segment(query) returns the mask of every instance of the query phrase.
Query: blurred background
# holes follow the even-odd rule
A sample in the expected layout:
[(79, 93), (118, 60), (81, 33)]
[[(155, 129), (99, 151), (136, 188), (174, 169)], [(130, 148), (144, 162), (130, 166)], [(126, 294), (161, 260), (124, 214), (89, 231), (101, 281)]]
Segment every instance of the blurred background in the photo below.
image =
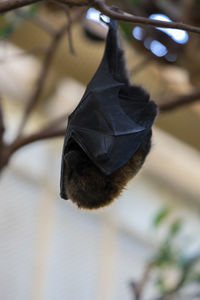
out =
[[(128, 185), (120, 197), (109, 206), (95, 211), (80, 210), (70, 202), (59, 198), (59, 182), (63, 135), (68, 116), (79, 102), (86, 86), (96, 70), (103, 55), (107, 28), (99, 19), (99, 12), (93, 8), (81, 7), (70, 7), (46, 2), (9, 12), (0, 16), (0, 74), (1, 124), (4, 148), (0, 142), (1, 173), (0, 188), (0, 299), (9, 300), (77, 300), (182, 299), (200, 299), (200, 112), (200, 91), (193, 104), (177, 106), (173, 109), (161, 110), (153, 129), (153, 143), (152, 150), (142, 170)], [(198, 34), (190, 34), (182, 30), (146, 26), (120, 22), (120, 38), (126, 54), (127, 65), (132, 81), (146, 88), (160, 107), (185, 95), (196, 96), (200, 83), (200, 38)], [(123, 1), (108, 1), (109, 6), (113, 4), (130, 13), (152, 19), (181, 22), (200, 27), (200, 1), (191, 0), (185, 1), (127, 0)], [(44, 140), (37, 135), (42, 132), (48, 133), (44, 137), (57, 137)]]

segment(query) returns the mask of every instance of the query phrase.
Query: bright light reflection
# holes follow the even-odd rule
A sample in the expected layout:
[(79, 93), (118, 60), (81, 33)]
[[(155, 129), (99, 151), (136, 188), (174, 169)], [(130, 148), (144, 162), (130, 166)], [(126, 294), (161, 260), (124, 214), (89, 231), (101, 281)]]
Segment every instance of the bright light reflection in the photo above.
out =
[[(188, 33), (186, 31), (178, 29), (167, 28), (155, 27), (159, 30), (164, 32), (170, 36), (174, 41), (180, 44), (184, 44), (188, 41), (189, 37)], [(171, 22), (172, 20), (170, 18), (163, 14), (153, 14), (148, 17), (155, 20), (166, 21)]]
[(152, 52), (154, 54), (159, 57), (162, 57), (166, 55), (167, 53), (167, 49), (163, 44), (156, 40), (153, 40), (150, 45), (150, 49)]
[(135, 39), (140, 40), (142, 40), (143, 36), (143, 29), (141, 27), (137, 26), (133, 29), (132, 33)]
[[(91, 20), (100, 24), (105, 27), (107, 27), (100, 19), (100, 13), (101, 15), (100, 11), (97, 10), (93, 8), (89, 8), (91, 9), (88, 9), (86, 16), (87, 19)], [(110, 18), (104, 15), (101, 16), (101, 17), (105, 22), (109, 23), (110, 19)]]

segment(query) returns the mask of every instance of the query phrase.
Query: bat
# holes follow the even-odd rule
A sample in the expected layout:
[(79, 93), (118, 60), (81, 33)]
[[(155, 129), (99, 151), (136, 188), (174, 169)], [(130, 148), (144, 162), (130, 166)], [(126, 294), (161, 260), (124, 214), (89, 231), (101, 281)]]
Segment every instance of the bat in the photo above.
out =
[(63, 148), (61, 167), (60, 196), (64, 199), (71, 199), (79, 208), (96, 209), (105, 206), (112, 202), (115, 198), (119, 196), (129, 180), (133, 178), (142, 166), (151, 147), (152, 126), (157, 113), (157, 107), (153, 100), (151, 102), (148, 92), (139, 86), (130, 83), (125, 64), (124, 52), (119, 45), (117, 29), (118, 25), (116, 20), (111, 19), (108, 24), (109, 28), (107, 36), (104, 54), (101, 62), (95, 74), (89, 83), (79, 104), (69, 117)]

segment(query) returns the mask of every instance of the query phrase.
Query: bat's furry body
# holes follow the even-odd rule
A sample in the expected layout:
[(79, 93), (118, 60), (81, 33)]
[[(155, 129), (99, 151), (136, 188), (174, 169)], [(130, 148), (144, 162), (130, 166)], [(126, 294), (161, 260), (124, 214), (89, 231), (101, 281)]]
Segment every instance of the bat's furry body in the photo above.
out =
[(117, 197), (118, 197), (129, 180), (134, 177), (142, 166), (146, 157), (150, 150), (151, 146), (151, 138), (152, 132), (151, 127), (157, 112), (156, 106), (154, 102), (149, 100), (149, 96), (147, 92), (141, 88), (130, 84), (126, 69), (123, 50), (118, 46), (117, 29), (116, 21), (111, 20), (104, 56), (99, 68), (87, 88), (82, 100), (70, 117), (63, 152), (61, 180), (61, 197), (65, 199), (70, 199), (80, 207), (91, 209), (102, 207), (110, 203)]
[(103, 174), (92, 162), (78, 145), (72, 142), (70, 147), (71, 151), (69, 151), (67, 159), (68, 163), (68, 171), (67, 175), (65, 179), (67, 188), (68, 197), (81, 208), (93, 209), (102, 207), (109, 204), (116, 198), (119, 196), (128, 182), (130, 180), (135, 176), (142, 166), (146, 157), (150, 150), (151, 146), (151, 131), (148, 137), (144, 141), (141, 146), (138, 150), (128, 161), (125, 165), (120, 168), (109, 175)]

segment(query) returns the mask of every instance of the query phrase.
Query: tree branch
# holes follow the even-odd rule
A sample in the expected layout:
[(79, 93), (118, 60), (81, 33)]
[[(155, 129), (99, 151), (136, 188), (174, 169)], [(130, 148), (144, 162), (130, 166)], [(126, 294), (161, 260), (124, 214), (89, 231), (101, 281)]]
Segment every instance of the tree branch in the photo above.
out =
[(55, 52), (62, 38), (67, 31), (70, 30), (72, 23), (76, 22), (80, 17), (80, 13), (79, 13), (74, 16), (74, 18), (69, 20), (68, 24), (63, 25), (57, 32), (54, 36), (50, 45), (46, 53), (45, 58), (43, 62), (42, 67), (35, 86), (35, 89), (28, 100), (27, 104), (25, 108), (21, 124), (20, 125), (18, 132), (18, 136), (20, 135), (25, 125), (30, 114), (38, 101), (43, 89), (51, 63), (54, 57)]
[(25, 6), (30, 5), (28, 4), (32, 4), (42, 1), (40, 0), (1, 0), (0, 5), (0, 13), (4, 13), (9, 11), (12, 10)]
[(173, 288), (172, 288), (167, 291), (161, 296), (156, 299), (157, 300), (170, 300), (172, 296), (177, 294), (184, 285), (187, 279), (190, 272), (194, 266), (200, 259), (200, 254), (198, 254), (195, 256), (187, 263), (185, 265), (182, 269), (182, 271), (179, 279)]
[(159, 27), (180, 29), (190, 31), (188, 32), (199, 33), (200, 35), (200, 28), (198, 27), (176, 22), (170, 22), (155, 20), (143, 17), (141, 17), (129, 14), (119, 10), (120, 11), (115, 11), (110, 7), (105, 4), (104, 0), (95, 0), (93, 6), (104, 14), (111, 18), (113, 18), (119, 20), (124, 21), (141, 24), (143, 25), (147, 25)]
[[(32, 4), (40, 2), (43, 2), (43, 0), (1, 0), (0, 5), (0, 14), (3, 13), (19, 8)], [(76, 0), (59, 0), (59, 2), (73, 6), (84, 6), (89, 4), (89, 0), (80, 0), (82, 1)]]
[(48, 130), (45, 128), (29, 135), (25, 136), (18, 137), (12, 144), (8, 146), (9, 152), (9, 156), (10, 156), (15, 152), (25, 146), (34, 142), (51, 138), (59, 137), (63, 137), (65, 135), (66, 129), (67, 128), (57, 128), (52, 130)]
[(134, 294), (134, 300), (140, 300), (144, 291), (145, 285), (146, 285), (148, 281), (152, 271), (155, 265), (155, 263), (154, 262), (150, 262), (147, 266), (142, 277), (139, 281), (140, 282), (131, 282), (131, 286)]
[[(120, 11), (114, 11), (110, 6), (106, 5), (104, 0), (56, 0), (62, 3), (67, 4), (71, 6), (87, 6), (94, 7), (100, 11), (104, 14), (110, 17), (118, 20), (130, 22), (144, 25), (148, 25), (157, 27), (170, 28), (174, 28), (184, 30), (191, 32), (200, 34), (200, 28), (195, 26), (190, 25), (177, 22), (170, 22), (155, 20), (143, 17), (136, 16), (119, 10)], [(41, 0), (2, 0), (4, 1), (0, 3), (0, 13), (2, 13), (21, 7), (34, 3), (43, 1)]]
[(72, 25), (73, 23), (71, 17), (70, 12), (67, 6), (67, 5), (55, 0), (51, 0), (51, 2), (56, 4), (58, 6), (65, 12), (68, 22), (69, 25), (68, 30), (68, 36), (69, 48), (72, 54), (75, 54), (75, 49), (73, 44), (72, 33)]
[(53, 39), (46, 53), (41, 70), (36, 83), (34, 92), (33, 92), (28, 100), (27, 105), (25, 108), (24, 113), (21, 124), (20, 123), (19, 134), (20, 134), (22, 130), (25, 125), (28, 118), (31, 112), (35, 106), (39, 98), (44, 86), (47, 76), (47, 74), (50, 68), (51, 63), (53, 59), (55, 52), (62, 37), (66, 31), (69, 25), (65, 25), (61, 27), (61, 28), (56, 34)]
[(160, 112), (161, 113), (168, 112), (175, 109), (182, 107), (182, 106), (194, 103), (198, 101), (200, 101), (200, 88), (195, 88), (190, 94), (182, 95), (176, 97), (172, 100), (164, 103), (159, 106)]
[(3, 144), (3, 137), (5, 129), (4, 124), (3, 115), (2, 104), (2, 100), (0, 95), (0, 151), (1, 153), (1, 148)]
[(64, 120), (67, 124), (67, 118), (66, 114), (65, 114), (52, 121), (41, 129), (28, 135), (22, 136), (18, 136), (18, 137), (15, 141), (8, 145), (4, 144), (3, 141), (0, 145), (0, 171), (7, 165), (12, 155), (13, 154), (20, 149), (25, 146), (35, 142), (52, 138), (61, 137), (65, 136), (66, 130), (66, 126), (63, 124)]

